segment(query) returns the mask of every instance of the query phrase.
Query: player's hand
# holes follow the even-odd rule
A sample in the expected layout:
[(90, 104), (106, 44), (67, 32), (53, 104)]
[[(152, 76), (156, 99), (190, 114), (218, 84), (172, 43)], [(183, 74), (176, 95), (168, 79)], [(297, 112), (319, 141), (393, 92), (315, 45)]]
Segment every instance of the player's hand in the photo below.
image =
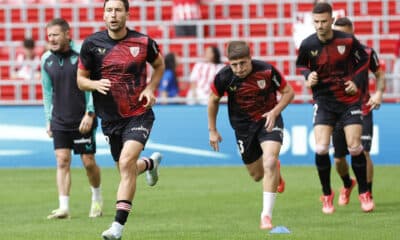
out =
[(366, 105), (370, 107), (370, 110), (377, 109), (379, 109), (382, 102), (382, 94), (379, 94), (378, 92), (376, 93), (370, 97), (370, 98)]
[(109, 90), (110, 90), (111, 86), (111, 81), (108, 79), (101, 79), (98, 81), (94, 81), (92, 82), (96, 84), (95, 88), (96, 90), (97, 91), (102, 94), (105, 95), (106, 95)]
[(312, 72), (308, 75), (308, 77), (306, 83), (306, 87), (310, 88), (314, 86), (318, 83), (318, 74), (314, 71)]
[(47, 124), (46, 128), (46, 132), (51, 139), (53, 136), (50, 126), (50, 124)]
[(277, 115), (272, 109), (271, 111), (263, 114), (262, 116), (266, 118), (265, 127), (267, 131), (267, 132), (271, 132), (274, 126), (275, 126), (275, 122)]
[(139, 97), (139, 101), (141, 101), (145, 99), (145, 102), (144, 107), (147, 108), (151, 108), (156, 102), (156, 98), (153, 91), (151, 89), (147, 88), (145, 88), (141, 93)]
[(209, 138), (210, 146), (211, 146), (213, 150), (218, 152), (219, 150), (219, 142), (223, 141), (221, 136), (217, 130), (210, 130), (209, 133)]
[(89, 133), (92, 128), (94, 117), (90, 116), (87, 114), (85, 114), (81, 121), (79, 128), (79, 132), (83, 134)]
[(346, 94), (350, 95), (354, 95), (356, 94), (358, 90), (356, 84), (352, 81), (347, 81), (343, 84), (345, 85), (345, 90)]

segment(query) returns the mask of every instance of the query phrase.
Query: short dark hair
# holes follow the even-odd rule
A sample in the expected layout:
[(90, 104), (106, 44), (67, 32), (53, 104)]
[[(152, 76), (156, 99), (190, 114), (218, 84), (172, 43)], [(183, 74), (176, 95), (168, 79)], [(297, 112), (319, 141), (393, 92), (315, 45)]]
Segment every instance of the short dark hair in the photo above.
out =
[[(124, 6), (126, 11), (129, 12), (129, 1), (127, 0), (118, 0), (124, 3), (123, 4)], [(103, 8), (105, 8), (106, 3), (110, 1), (111, 0), (105, 0), (104, 3)]]
[(210, 46), (211, 51), (212, 49), (213, 55), (213, 59), (212, 61), (214, 64), (218, 64), (222, 63), (221, 59), (221, 55), (218, 47), (214, 46)]
[(351, 27), (351, 28), (353, 27), (353, 23), (352, 22), (349, 18), (345, 17), (340, 17), (342, 18), (338, 18), (334, 23), (335, 26), (347, 27)]
[(54, 26), (60, 26), (62, 31), (65, 32), (70, 30), (70, 27), (68, 23), (65, 19), (61, 18), (54, 18), (56, 19), (52, 19), (46, 26), (46, 28), (48, 28)]
[(35, 41), (31, 38), (26, 38), (25, 40), (24, 38), (23, 44), (24, 48), (30, 49), (34, 49), (35, 47)]
[(332, 14), (332, 8), (330, 4), (326, 2), (320, 2), (316, 4), (313, 9), (312, 13), (314, 14), (329, 13), (331, 16)]
[(175, 73), (176, 65), (176, 57), (174, 53), (169, 53), (164, 57), (165, 67), (166, 69), (170, 69), (174, 71)]
[(248, 44), (244, 41), (230, 41), (227, 48), (227, 56), (229, 60), (234, 60), (246, 57), (250, 57), (250, 48)]

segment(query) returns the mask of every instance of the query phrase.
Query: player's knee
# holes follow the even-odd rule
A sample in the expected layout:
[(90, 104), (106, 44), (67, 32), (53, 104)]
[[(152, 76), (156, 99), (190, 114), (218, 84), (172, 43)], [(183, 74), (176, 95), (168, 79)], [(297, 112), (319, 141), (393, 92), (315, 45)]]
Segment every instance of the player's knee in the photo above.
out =
[(360, 145), (356, 147), (349, 147), (348, 150), (351, 156), (357, 156), (361, 154), (362, 152), (363, 154), (363, 147), (364, 146)]
[(256, 170), (252, 170), (254, 171), (250, 171), (249, 173), (253, 180), (257, 182), (261, 181), (262, 180), (264, 175), (262, 171)]
[(320, 155), (324, 155), (329, 153), (329, 147), (328, 145), (318, 144), (317, 144), (315, 148), (316, 154)]
[(60, 154), (56, 154), (57, 164), (57, 168), (66, 169), (64, 168), (69, 168), (70, 164), (70, 159), (65, 155)]
[(344, 157), (335, 157), (334, 159), (335, 163), (339, 165), (345, 163), (346, 162), (346, 158)]
[(90, 170), (96, 167), (96, 163), (94, 157), (94, 155), (82, 155), (82, 160), (84, 167), (88, 170)]
[(268, 156), (264, 158), (263, 164), (264, 172), (270, 171), (274, 171), (276, 169), (277, 165), (277, 161), (278, 161), (277, 157), (273, 156)]

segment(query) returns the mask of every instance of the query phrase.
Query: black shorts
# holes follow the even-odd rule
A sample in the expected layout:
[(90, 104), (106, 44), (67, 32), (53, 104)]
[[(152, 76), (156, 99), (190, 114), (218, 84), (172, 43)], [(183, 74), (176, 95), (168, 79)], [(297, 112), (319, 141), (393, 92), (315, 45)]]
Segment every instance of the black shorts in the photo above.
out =
[(275, 126), (271, 132), (267, 132), (264, 125), (264, 121), (261, 121), (252, 125), (246, 130), (235, 130), (235, 134), (237, 142), (237, 145), (243, 161), (246, 164), (250, 164), (254, 162), (259, 159), (262, 155), (262, 149), (260, 144), (265, 141), (273, 141), (280, 142), (282, 145), (283, 139), (283, 120), (280, 114), (276, 119)]
[(153, 111), (151, 109), (144, 113), (144, 114), (127, 118), (119, 121), (111, 122), (102, 122), (102, 126), (103, 132), (106, 137), (106, 139), (110, 146), (111, 151), (114, 161), (118, 161), (123, 147), (124, 143), (129, 140), (133, 140), (141, 143), (145, 145), (148, 139), (155, 119)]
[[(342, 123), (338, 123), (335, 127), (335, 128), (332, 135), (332, 140), (334, 148), (334, 158), (338, 158), (346, 156), (349, 152), (348, 151), (348, 147), (346, 141)], [(370, 152), (371, 148), (373, 133), (373, 116), (371, 111), (370, 113), (364, 116), (363, 115), (362, 126), (362, 133), (361, 140), (364, 151)]]
[(93, 128), (90, 133), (82, 134), (78, 130), (74, 131), (67, 131), (53, 130), (52, 132), (53, 136), (53, 140), (54, 150), (63, 148), (73, 149), (74, 154), (94, 154), (96, 151), (96, 142), (95, 138), (96, 132), (96, 128)]
[(339, 108), (336, 110), (329, 109), (329, 107), (324, 104), (316, 103), (314, 106), (314, 117), (313, 122), (314, 126), (317, 125), (329, 125), (335, 127), (337, 123), (341, 122), (345, 126), (353, 124), (362, 124), (362, 113), (360, 104), (355, 104), (349, 105), (344, 108)]

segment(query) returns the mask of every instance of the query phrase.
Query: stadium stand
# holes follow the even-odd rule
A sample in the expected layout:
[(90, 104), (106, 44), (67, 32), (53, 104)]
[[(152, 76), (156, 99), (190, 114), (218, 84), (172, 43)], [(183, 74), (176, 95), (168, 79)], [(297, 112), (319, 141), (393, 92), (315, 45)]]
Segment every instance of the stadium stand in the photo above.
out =
[[(309, 12), (312, 8), (312, 0), (282, 0), (278, 1), (270, 0), (250, 0), (246, 1), (238, 0), (225, 1), (215, 0), (202, 1), (202, 19), (196, 22), (198, 31), (198, 38), (179, 38), (174, 36), (174, 27), (177, 23), (171, 22), (172, 8), (172, 2), (168, 0), (158, 1), (150, 1), (136, 0), (131, 2), (130, 17), (128, 26), (148, 34), (157, 40), (165, 53), (172, 51), (178, 53), (182, 65), (178, 69), (181, 81), (182, 92), (186, 91), (188, 86), (187, 81), (191, 68), (203, 55), (204, 50), (208, 45), (215, 44), (223, 50), (227, 41), (233, 38), (241, 38), (250, 42), (253, 56), (272, 62), (278, 67), (292, 84), (296, 91), (296, 98), (298, 102), (309, 100), (307, 91), (303, 86), (301, 77), (296, 72), (294, 64), (296, 57), (296, 50), (292, 37), (292, 26), (295, 20), (297, 12)], [(45, 45), (46, 41), (45, 24), (54, 17), (63, 17), (71, 23), (73, 39), (82, 40), (90, 34), (103, 28), (103, 1), (97, 0), (87, 0), (83, 1), (73, 0), (0, 0), (0, 104), (22, 104), (26, 103), (41, 104), (41, 94), (40, 83), (10, 80), (10, 72), (14, 65), (15, 53), (22, 39), (26, 37), (31, 37), (37, 41), (37, 45)], [(400, 2), (396, 0), (367, 0), (363, 1), (349, 0), (338, 0), (333, 3), (334, 9), (345, 9), (346, 13), (354, 22), (357, 37), (363, 42), (374, 48), (386, 63), (389, 79), (394, 59), (394, 46), (400, 32)], [(389, 99), (396, 97), (400, 99), (398, 95), (388, 93)]]

